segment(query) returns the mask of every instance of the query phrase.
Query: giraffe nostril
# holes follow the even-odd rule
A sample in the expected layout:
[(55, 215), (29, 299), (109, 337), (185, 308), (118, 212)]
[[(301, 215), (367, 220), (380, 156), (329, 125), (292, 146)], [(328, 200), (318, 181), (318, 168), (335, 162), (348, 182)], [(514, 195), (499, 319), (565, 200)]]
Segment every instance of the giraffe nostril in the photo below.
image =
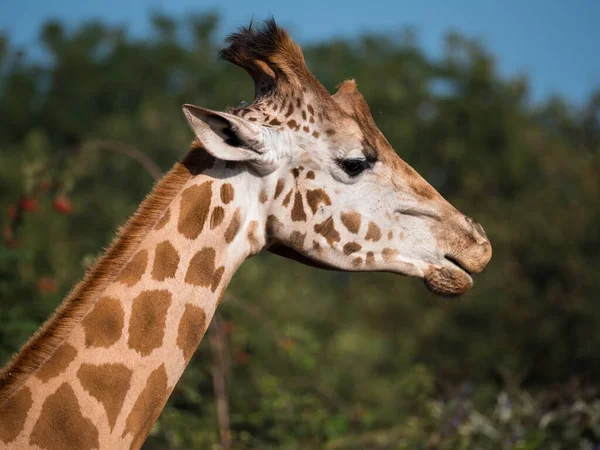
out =
[(476, 228), (478, 232), (479, 232), (481, 236), (487, 240), (488, 240), (488, 237), (485, 231), (482, 226), (478, 223), (475, 223)]
[(485, 231), (481, 225), (475, 220), (471, 217), (465, 216), (466, 221), (467, 221), (476, 234), (477, 234), (486, 241), (488, 241), (488, 237)]

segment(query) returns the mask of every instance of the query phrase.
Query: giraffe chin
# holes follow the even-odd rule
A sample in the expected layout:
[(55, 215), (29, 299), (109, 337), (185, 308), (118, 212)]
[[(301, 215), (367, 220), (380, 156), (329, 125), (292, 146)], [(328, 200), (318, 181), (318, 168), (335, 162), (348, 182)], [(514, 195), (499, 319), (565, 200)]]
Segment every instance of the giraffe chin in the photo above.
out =
[(460, 268), (448, 267), (432, 267), (425, 273), (424, 280), (425, 284), (430, 291), (440, 296), (453, 297), (462, 295), (470, 289), (473, 285), (473, 281), (470, 275)]

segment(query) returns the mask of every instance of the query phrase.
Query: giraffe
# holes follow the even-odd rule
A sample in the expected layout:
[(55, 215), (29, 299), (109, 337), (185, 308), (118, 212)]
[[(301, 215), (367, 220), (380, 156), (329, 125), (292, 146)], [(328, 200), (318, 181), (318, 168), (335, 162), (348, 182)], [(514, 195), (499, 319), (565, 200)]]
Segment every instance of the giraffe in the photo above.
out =
[(441, 295), (461, 295), (473, 286), (471, 274), (482, 272), (491, 257), (491, 245), (481, 225), (455, 209), (413, 169), (396, 154), (374, 122), (368, 106), (353, 80), (344, 81), (332, 96), (308, 70), (301, 50), (271, 18), (260, 29), (244, 28), (229, 36), (221, 57), (248, 71), (255, 83), (255, 102), (221, 112), (187, 104), (182, 109), (195, 138), (188, 153), (155, 187), (116, 236), (111, 246), (66, 298), (53, 315), (0, 373), (0, 443), (2, 448), (79, 449), (140, 448), (202, 338), (231, 277), (246, 258), (265, 250), (317, 267), (349, 271), (385, 271), (421, 278), (429, 289)]

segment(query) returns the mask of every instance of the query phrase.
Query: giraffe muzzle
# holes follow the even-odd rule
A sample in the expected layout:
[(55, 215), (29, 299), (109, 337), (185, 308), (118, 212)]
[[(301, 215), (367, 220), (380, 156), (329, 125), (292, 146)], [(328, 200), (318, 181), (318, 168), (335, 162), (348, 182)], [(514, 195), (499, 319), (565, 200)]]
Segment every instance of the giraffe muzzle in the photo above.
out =
[(492, 255), (492, 247), (488, 237), (485, 231), (481, 225), (471, 217), (461, 215), (458, 219), (459, 223), (457, 236), (452, 241), (452, 248), (445, 255), (446, 259), (470, 275), (479, 273), (483, 271), (491, 259)]

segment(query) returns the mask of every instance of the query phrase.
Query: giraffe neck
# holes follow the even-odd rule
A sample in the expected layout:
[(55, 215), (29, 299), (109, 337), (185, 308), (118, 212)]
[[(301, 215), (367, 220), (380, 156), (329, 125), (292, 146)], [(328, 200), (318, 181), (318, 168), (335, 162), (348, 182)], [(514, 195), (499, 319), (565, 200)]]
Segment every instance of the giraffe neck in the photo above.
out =
[[(128, 256), (118, 273), (86, 297), (85, 285), (88, 279), (64, 303), (85, 303), (69, 322), (60, 323), (60, 311), (41, 333), (45, 340), (54, 339), (53, 349), (46, 349), (50, 356), (36, 368), (11, 382), (18, 385), (3, 402), (0, 396), (0, 442), (11, 448), (23, 448), (35, 445), (45, 448), (139, 448), (147, 436), (205, 332), (228, 282), (243, 260), (262, 246), (257, 231), (257, 211), (249, 197), (258, 200), (258, 193), (253, 193), (243, 172), (236, 175), (220, 161), (214, 161), (214, 167), (196, 175), (190, 174), (168, 201), (162, 201), (169, 206), (148, 225), (127, 251)], [(0, 384), (21, 369), (18, 355), (0, 378)], [(33, 346), (45, 345), (44, 339), (38, 338)], [(143, 211), (138, 211), (132, 220), (136, 220)], [(119, 246), (118, 239), (109, 253)], [(231, 172), (228, 178), (223, 177), (223, 172)], [(121, 239), (128, 238), (126, 229)]]

